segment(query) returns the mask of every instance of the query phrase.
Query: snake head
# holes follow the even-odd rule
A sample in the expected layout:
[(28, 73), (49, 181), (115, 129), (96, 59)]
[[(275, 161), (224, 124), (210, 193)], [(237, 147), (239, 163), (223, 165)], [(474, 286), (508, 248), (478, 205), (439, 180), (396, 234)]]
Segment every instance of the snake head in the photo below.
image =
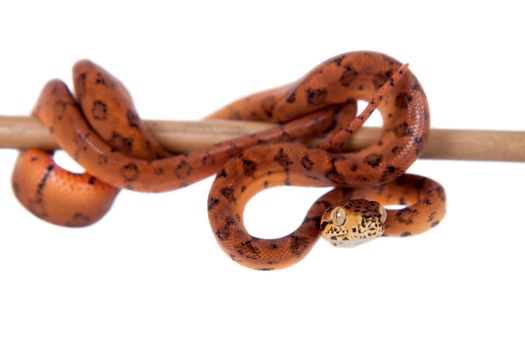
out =
[(370, 201), (363, 199), (357, 199), (339, 203), (326, 209), (321, 219), (321, 236), (330, 242), (333, 246), (353, 247), (383, 235), (384, 231), (384, 225), (387, 215), (386, 211), (382, 205), (375, 201)]

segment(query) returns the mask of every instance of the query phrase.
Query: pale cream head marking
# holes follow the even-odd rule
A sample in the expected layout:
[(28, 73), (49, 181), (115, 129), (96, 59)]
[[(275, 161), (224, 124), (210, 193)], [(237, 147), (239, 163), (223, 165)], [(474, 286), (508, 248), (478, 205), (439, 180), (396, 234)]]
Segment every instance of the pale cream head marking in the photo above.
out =
[(361, 199), (356, 199), (344, 203), (340, 203), (327, 209), (323, 215), (321, 221), (322, 237), (329, 241), (333, 246), (353, 247), (381, 236), (384, 232), (384, 225), (387, 215), (386, 210), (378, 202)]

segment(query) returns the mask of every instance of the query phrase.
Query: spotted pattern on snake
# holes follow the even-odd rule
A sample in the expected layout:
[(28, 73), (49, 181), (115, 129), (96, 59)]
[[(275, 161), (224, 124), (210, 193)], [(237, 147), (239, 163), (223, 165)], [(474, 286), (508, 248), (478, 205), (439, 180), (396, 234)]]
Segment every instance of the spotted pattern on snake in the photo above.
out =
[(384, 234), (384, 226), (387, 216), (386, 209), (378, 202), (360, 198), (339, 203), (327, 208), (321, 219), (321, 236), (330, 242), (333, 246), (342, 246), (353, 247), (376, 238)]
[(75, 174), (61, 168), (53, 161), (52, 154), (34, 149), (25, 150), (21, 152), (12, 177), (12, 185), (17, 198), (30, 212), (53, 224), (76, 227), (89, 225), (101, 219), (110, 208), (119, 189), (123, 188), (149, 192), (167, 191), (186, 186), (216, 173), (226, 161), (244, 149), (259, 144), (282, 140), (304, 139), (324, 132), (335, 123), (335, 107), (323, 108), (269, 130), (223, 142), (209, 148), (172, 156), (154, 140), (141, 122), (125, 87), (108, 72), (89, 61), (81, 61), (75, 65), (73, 72), (77, 101), (62, 81), (52, 80), (44, 87), (33, 113), (49, 130), (61, 148), (87, 170), (85, 174)]
[[(407, 169), (420, 155), (428, 135), (430, 118), (426, 96), (415, 76), (398, 62), (385, 55), (367, 52), (359, 52), (339, 56), (323, 63), (290, 87), (277, 89), (272, 99), (273, 113), (295, 113), (301, 110), (312, 110), (318, 105), (335, 104), (345, 100), (369, 100), (367, 108), (347, 125), (334, 132), (318, 149), (296, 143), (278, 143), (252, 147), (228, 162), (212, 184), (208, 204), (210, 222), (220, 247), (235, 261), (250, 268), (269, 270), (287, 267), (301, 260), (310, 250), (319, 237), (321, 216), (334, 204), (357, 198), (366, 198), (386, 204), (411, 204), (399, 210), (388, 210), (384, 236), (407, 236), (423, 232), (437, 225), (445, 213), (445, 196), (443, 188), (432, 180), (412, 175), (403, 175)], [(335, 190), (316, 201), (297, 230), (283, 237), (275, 239), (261, 239), (250, 235), (243, 224), (243, 212), (247, 202), (258, 192), (267, 188), (282, 185), (307, 186), (337, 186)], [(358, 152), (340, 153), (341, 147), (361, 126), (376, 107), (383, 117), (383, 130), (378, 142)], [(219, 117), (227, 119), (248, 119), (242, 111), (254, 98), (268, 98), (262, 93), (235, 102), (226, 108)], [(257, 164), (247, 173), (244, 164)]]
[[(280, 123), (276, 128), (218, 144), (208, 148), (181, 154), (170, 154), (155, 141), (141, 123), (128, 92), (120, 82), (106, 71), (89, 61), (81, 61), (74, 68), (76, 99), (63, 82), (55, 80), (48, 83), (41, 94), (33, 113), (53, 134), (58, 144), (86, 170), (86, 174), (71, 174), (54, 163), (51, 155), (35, 150), (23, 151), (13, 174), (13, 187), (22, 204), (39, 217), (59, 225), (82, 226), (95, 222), (109, 209), (119, 188), (151, 192), (167, 191), (186, 186), (217, 172), (208, 200), (209, 218), (219, 244), (231, 258), (246, 266), (261, 269), (283, 268), (299, 261), (309, 250), (319, 235), (320, 218), (338, 193), (361, 193), (364, 198), (383, 187), (383, 195), (377, 200), (383, 204), (389, 194), (395, 193), (395, 179), (406, 179), (402, 175), (420, 154), (428, 134), (430, 117), (426, 97), (420, 84), (409, 69), (387, 55), (370, 52), (353, 52), (327, 60), (293, 83), (243, 98), (211, 114), (208, 119), (261, 120)], [(278, 185), (319, 186), (337, 186), (332, 195), (325, 196), (314, 204), (298, 231), (277, 240), (258, 239), (249, 235), (242, 224), (242, 213), (246, 202), (260, 190)], [(436, 224), (444, 215), (444, 193), (438, 184), (422, 179), (433, 184), (427, 196), (431, 213), (410, 206), (393, 214), (404, 227), (401, 235), (415, 234)], [(361, 126), (376, 108), (383, 117), (383, 130), (379, 141), (365, 149), (354, 153), (341, 153), (342, 147)], [(316, 148), (298, 142), (329, 131), (333, 132)], [(356, 100), (370, 101), (364, 112), (356, 116)], [(385, 235), (397, 235), (398, 226), (389, 223), (387, 218)]]

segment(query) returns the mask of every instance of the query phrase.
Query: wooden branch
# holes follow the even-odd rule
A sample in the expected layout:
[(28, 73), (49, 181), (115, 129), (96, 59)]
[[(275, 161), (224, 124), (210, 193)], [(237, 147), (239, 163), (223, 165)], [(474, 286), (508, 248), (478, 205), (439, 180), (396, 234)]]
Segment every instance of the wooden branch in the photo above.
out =
[[(494, 131), (470, 130), (433, 129), (424, 150), (422, 158), (436, 159), (503, 161), (525, 161), (525, 132), (519, 131)], [(203, 148), (215, 143), (274, 127), (272, 123), (235, 121), (168, 121), (144, 120), (145, 124), (150, 128), (154, 136), (168, 149), (174, 152), (190, 151), (199, 148)], [(0, 116), (0, 148), (36, 148), (51, 150), (58, 148), (53, 138), (49, 133), (36, 119), (27, 117), (14, 117)], [(363, 148), (378, 140), (381, 128), (362, 128), (345, 147), (349, 151)]]

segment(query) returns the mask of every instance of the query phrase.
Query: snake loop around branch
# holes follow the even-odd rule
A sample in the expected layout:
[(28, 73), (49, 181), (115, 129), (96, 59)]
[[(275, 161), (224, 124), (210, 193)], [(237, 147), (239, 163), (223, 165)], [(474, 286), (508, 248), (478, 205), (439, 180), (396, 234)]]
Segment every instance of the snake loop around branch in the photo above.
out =
[[(110, 207), (119, 189), (126, 189), (149, 192), (167, 191), (186, 186), (217, 173), (208, 201), (209, 216), (212, 228), (221, 247), (236, 261), (253, 268), (271, 269), (289, 266), (302, 258), (319, 236), (323, 213), (339, 202), (355, 198), (371, 198), (385, 205), (393, 202), (410, 205), (396, 211), (389, 211), (384, 223), (385, 235), (407, 235), (417, 233), (436, 225), (444, 215), (445, 194), (441, 186), (429, 179), (403, 174), (421, 153), (429, 131), (430, 115), (424, 91), (412, 72), (391, 57), (378, 53), (362, 51), (341, 55), (322, 63), (296, 82), (242, 98), (210, 115), (209, 119), (250, 120), (272, 121), (280, 124), (276, 128), (221, 143), (208, 148), (175, 155), (168, 152), (150, 135), (138, 116), (128, 92), (120, 82), (105, 70), (88, 61), (80, 61), (73, 69), (76, 98), (62, 81), (53, 80), (45, 86), (33, 113), (50, 131), (64, 150), (86, 169), (85, 174), (73, 174), (62, 169), (52, 160), (52, 154), (37, 150), (26, 150), (21, 153), (13, 175), (13, 188), (21, 203), (34, 214), (52, 223), (69, 226), (86, 226), (99, 220)], [(259, 191), (276, 185), (333, 186), (338, 187), (316, 202), (297, 231), (278, 240), (264, 240), (251, 237), (244, 228), (242, 214), (246, 202)], [(379, 140), (365, 149), (352, 153), (341, 153), (341, 147), (361, 126), (377, 107), (383, 118), (383, 131)], [(299, 141), (324, 133), (330, 129), (334, 132), (318, 147), (306, 146)], [(365, 111), (356, 116), (358, 100), (370, 101)]]

